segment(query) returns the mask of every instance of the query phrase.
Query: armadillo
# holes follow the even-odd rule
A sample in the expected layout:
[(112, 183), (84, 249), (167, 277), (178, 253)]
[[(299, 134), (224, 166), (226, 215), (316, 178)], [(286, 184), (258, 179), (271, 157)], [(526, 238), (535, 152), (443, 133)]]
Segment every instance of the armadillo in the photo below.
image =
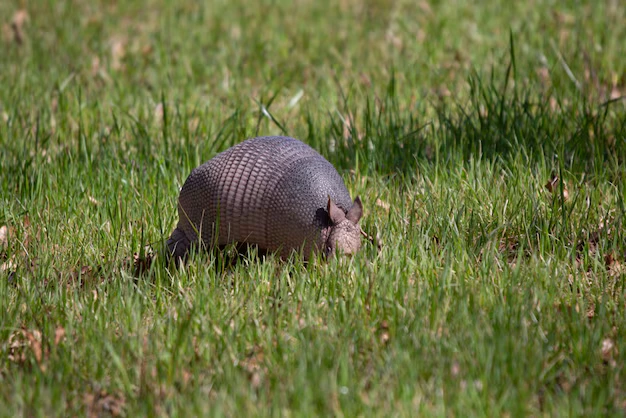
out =
[(248, 139), (218, 154), (192, 171), (181, 189), (178, 204), (179, 222), (167, 242), (169, 255), (183, 259), (192, 245), (202, 243), (207, 248), (217, 245), (221, 247), (230, 243), (251, 244), (266, 252), (277, 252), (281, 258), (287, 258), (293, 251), (302, 251), (303, 258), (308, 259), (316, 252), (330, 257), (334, 254), (353, 254), (360, 249), (362, 231), (358, 223), (364, 211), (359, 196), (353, 202), (341, 177), (331, 163), (305, 143), (291, 137), (270, 136)]

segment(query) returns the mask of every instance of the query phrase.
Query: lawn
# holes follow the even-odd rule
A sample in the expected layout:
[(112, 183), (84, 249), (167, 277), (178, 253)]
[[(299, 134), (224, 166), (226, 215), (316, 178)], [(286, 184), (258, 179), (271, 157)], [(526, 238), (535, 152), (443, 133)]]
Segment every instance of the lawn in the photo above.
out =
[[(626, 7), (618, 0), (591, 2), (418, 0), (170, 1), (8, 0), (0, 5), (0, 416), (250, 416), (624, 416), (626, 412), (626, 98)], [(247, 137), (282, 133), (301, 139), (320, 151), (341, 173), (352, 196), (361, 196), (365, 209), (362, 225), (376, 240), (351, 259), (303, 262), (297, 254), (285, 262), (273, 255), (235, 257), (234, 250), (194, 253), (179, 270), (167, 265), (159, 252), (177, 222), (176, 203), (179, 190), (192, 168)]]

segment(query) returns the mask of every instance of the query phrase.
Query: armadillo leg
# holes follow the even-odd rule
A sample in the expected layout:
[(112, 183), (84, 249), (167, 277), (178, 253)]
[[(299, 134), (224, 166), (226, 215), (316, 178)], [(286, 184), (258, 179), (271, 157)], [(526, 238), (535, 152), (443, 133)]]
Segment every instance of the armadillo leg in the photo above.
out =
[(176, 228), (172, 233), (167, 242), (168, 252), (168, 256), (176, 259), (183, 258), (186, 254), (190, 246), (190, 242), (185, 233), (180, 229)]

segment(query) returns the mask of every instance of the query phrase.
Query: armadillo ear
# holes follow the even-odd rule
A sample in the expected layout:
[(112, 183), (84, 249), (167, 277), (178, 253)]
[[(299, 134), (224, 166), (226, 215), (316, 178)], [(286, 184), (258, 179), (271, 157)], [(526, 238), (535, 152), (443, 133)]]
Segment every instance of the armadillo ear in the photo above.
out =
[(330, 195), (328, 199), (327, 209), (328, 213), (333, 224), (337, 224), (344, 220), (346, 217), (345, 213), (331, 200)]
[(349, 220), (354, 224), (358, 224), (359, 221), (362, 216), (363, 212), (363, 209), (360, 197), (357, 196), (354, 201), (354, 203), (351, 209), (347, 212), (346, 217)]

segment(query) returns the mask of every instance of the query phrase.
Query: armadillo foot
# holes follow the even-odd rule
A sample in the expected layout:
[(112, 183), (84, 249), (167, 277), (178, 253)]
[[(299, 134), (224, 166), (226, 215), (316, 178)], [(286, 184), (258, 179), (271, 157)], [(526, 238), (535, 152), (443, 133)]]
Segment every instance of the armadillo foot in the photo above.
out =
[(167, 258), (169, 259), (173, 258), (177, 260), (184, 258), (190, 247), (190, 242), (186, 235), (183, 231), (176, 227), (167, 241)]

